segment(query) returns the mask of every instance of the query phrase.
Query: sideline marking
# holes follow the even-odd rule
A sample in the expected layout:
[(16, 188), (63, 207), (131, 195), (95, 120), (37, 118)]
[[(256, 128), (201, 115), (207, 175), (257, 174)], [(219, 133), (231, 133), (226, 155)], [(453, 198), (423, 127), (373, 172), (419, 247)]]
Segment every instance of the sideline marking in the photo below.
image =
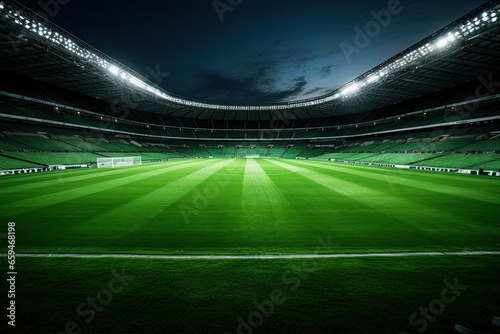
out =
[[(156, 259), (172, 259), (176, 260), (185, 259), (206, 259), (210, 260), (229, 259), (291, 259), (314, 258), (350, 258), (373, 257), (400, 257), (423, 256), (450, 256), (485, 255), (500, 255), (500, 251), (463, 251), (439, 252), (436, 251), (432, 252), (409, 252), (387, 253), (357, 253), (335, 254), (271, 254), (267, 255), (263, 254), (247, 255), (180, 255), (128, 254), (93, 254), (49, 253), (45, 254), (39, 253), (16, 253), (17, 257), (49, 258), (54, 257), (62, 258), (66, 257), (71, 258), (133, 258)], [(2, 253), (1, 256), (7, 256), (7, 253)]]

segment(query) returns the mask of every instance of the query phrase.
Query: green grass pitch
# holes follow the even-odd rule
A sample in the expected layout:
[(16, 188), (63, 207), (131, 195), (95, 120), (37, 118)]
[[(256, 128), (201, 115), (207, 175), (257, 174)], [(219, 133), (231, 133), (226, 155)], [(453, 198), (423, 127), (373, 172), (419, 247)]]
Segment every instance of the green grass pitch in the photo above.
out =
[[(16, 221), (16, 250), (23, 253), (234, 254), (289, 254), (427, 251), (500, 250), (500, 234), (498, 212), (500, 201), (500, 180), (496, 178), (372, 167), (302, 160), (268, 159), (195, 159), (112, 169), (89, 169), (0, 177), (0, 216), (3, 222)], [(455, 321), (486, 330), (489, 320), (500, 307), (498, 258), (486, 256), (296, 260), (204, 260), (110, 259), (54, 258), (18, 258), (19, 333), (65, 333), (65, 325), (73, 322), (85, 333), (238, 333), (238, 316), (248, 325), (240, 328), (242, 333), (416, 333), (425, 324), (411, 325), (408, 317), (440, 296), (445, 280), (457, 279), (469, 287), (433, 321), (427, 321), (428, 333), (451, 332)], [(135, 278), (91, 319), (76, 312), (78, 306), (104, 289), (113, 277), (112, 270), (124, 270)], [(269, 299), (274, 290), (280, 290), (285, 301), (274, 307), (271, 315), (249, 326), (249, 316), (258, 309), (254, 304)], [(330, 240), (330, 247), (323, 247), (324, 240)]]

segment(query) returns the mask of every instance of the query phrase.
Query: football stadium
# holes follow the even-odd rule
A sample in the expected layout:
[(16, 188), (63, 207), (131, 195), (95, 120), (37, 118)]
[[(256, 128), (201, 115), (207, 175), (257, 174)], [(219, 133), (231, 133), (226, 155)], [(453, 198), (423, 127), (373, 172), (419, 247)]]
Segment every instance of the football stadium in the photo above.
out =
[[(166, 64), (147, 75), (103, 52), (79, 35), (56, 24), (55, 13), (63, 17), (68, 1), (39, 1), (46, 5), (25, 6), (24, 2), (0, 0), (0, 240), (3, 277), (1, 286), (4, 333), (403, 333), (498, 333), (500, 325), (500, 1), (487, 1), (459, 15), (402, 49), (325, 93), (266, 102), (190, 96), (166, 89), (162, 81), (169, 81)], [(351, 30), (355, 42), (339, 44), (344, 55), (353, 58), (365, 50), (358, 42), (376, 38), (386, 27), (382, 13), (399, 13), (393, 0), (364, 29)], [(215, 1), (207, 6), (220, 26), (245, 15), (246, 1)], [(102, 31), (104, 41), (113, 39)]]

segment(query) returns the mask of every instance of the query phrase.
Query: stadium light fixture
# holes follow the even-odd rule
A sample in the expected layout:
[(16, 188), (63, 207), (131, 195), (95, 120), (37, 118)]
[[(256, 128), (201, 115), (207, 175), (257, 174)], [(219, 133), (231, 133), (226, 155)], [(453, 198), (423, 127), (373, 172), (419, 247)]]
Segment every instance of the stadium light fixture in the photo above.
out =
[(118, 67), (114, 66), (115, 65), (111, 65), (107, 68), (110, 73), (116, 76), (117, 75), (119, 74), (119, 70)]
[(368, 83), (374, 83), (380, 80), (380, 77), (378, 75), (374, 75), (370, 77), (367, 80)]
[(356, 82), (354, 82), (352, 83), (341, 90), (341, 95), (344, 96), (348, 96), (353, 94), (357, 92), (360, 88), (360, 84)]
[(500, 9), (493, 6), (471, 18), (458, 23), (453, 26), (444, 34), (429, 40), (426, 44), (413, 48), (394, 59), (389, 63), (376, 67), (368, 76), (362, 76), (347, 84), (331, 94), (313, 99), (269, 105), (244, 106), (238, 105), (223, 105), (199, 102), (176, 97), (150, 84), (146, 80), (132, 74), (133, 72), (102, 53), (87, 47), (84, 43), (60, 30), (49, 22), (39, 21), (36, 17), (12, 4), (7, 5), (4, 1), (0, 1), (0, 10), (7, 14), (3, 18), (11, 21), (27, 30), (39, 38), (43, 38), (54, 46), (82, 59), (87, 63), (109, 72), (132, 87), (172, 103), (207, 109), (246, 111), (254, 110), (259, 111), (279, 110), (308, 107), (325, 103), (344, 97), (350, 96), (365, 87), (376, 83), (385, 77), (405, 67), (415, 65), (424, 58), (436, 51), (448, 48), (488, 25), (497, 22)]
[(441, 49), (446, 48), (450, 43), (448, 39), (446, 38), (442, 38), (436, 42), (436, 46)]
[(460, 35), (458, 32), (452, 32), (454, 33), (449, 33), (445, 36), (437, 40), (436, 45), (437, 48), (442, 49), (451, 46), (457, 39)]
[(442, 35), (438, 36), (432, 40), (416, 49), (410, 51), (395, 59), (390, 63), (386, 65), (379, 70), (372, 73), (369, 76), (362, 79), (356, 79), (352, 82), (347, 84), (345, 88), (341, 88), (341, 95), (345, 97), (349, 96), (353, 87), (357, 87), (357, 90), (365, 86), (376, 83), (381, 78), (400, 69), (413, 64), (437, 50), (442, 50), (450, 47), (487, 25), (494, 23), (498, 20), (498, 7), (484, 12), (469, 20), (465, 21), (458, 25), (450, 31)]

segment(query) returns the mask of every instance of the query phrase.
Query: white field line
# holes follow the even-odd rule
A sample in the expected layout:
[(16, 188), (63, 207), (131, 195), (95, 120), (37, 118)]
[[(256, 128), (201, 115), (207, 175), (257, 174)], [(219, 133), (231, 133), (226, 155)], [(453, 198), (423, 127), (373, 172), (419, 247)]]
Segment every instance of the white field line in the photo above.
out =
[[(384, 253), (357, 253), (335, 254), (271, 254), (267, 255), (263, 254), (257, 255), (165, 255), (143, 254), (96, 254), (46, 253), (17, 253), (16, 257), (43, 258), (120, 258), (131, 259), (136, 258), (145, 259), (192, 260), (233, 260), (256, 259), (287, 259), (320, 258), (352, 258), (375, 257), (401, 257), (424, 256), (461, 256), (484, 255), (500, 255), (500, 251), (454, 251), (446, 252), (430, 251), (428, 252), (406, 252)], [(2, 253), (0, 256), (7, 256), (7, 253)]]

